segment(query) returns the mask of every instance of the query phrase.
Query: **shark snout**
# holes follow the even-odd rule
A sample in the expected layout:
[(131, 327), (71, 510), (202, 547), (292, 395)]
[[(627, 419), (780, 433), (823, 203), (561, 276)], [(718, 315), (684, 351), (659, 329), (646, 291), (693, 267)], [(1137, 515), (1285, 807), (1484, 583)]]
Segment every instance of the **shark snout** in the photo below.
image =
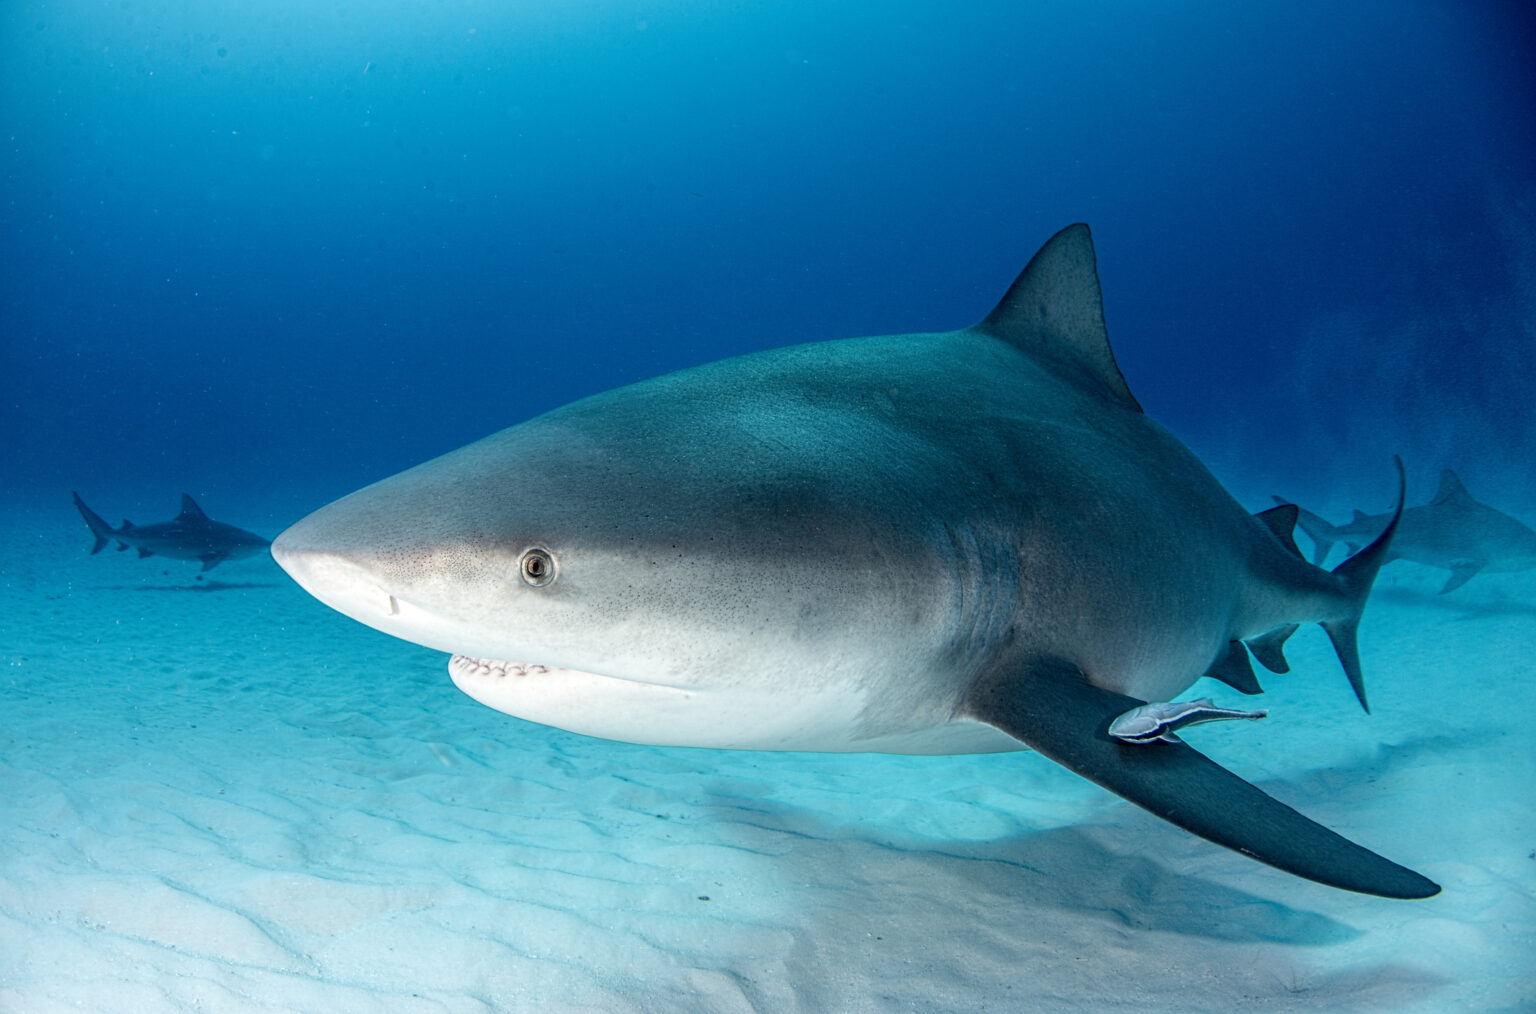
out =
[(401, 608), (399, 600), (380, 580), (374, 570), (341, 551), (307, 545), (301, 529), (304, 521), (278, 536), (269, 549), (275, 561), (305, 590), (327, 605), (361, 622), (376, 626), (385, 618), (399, 615)]
[[(376, 540), (372, 546), (358, 536), (371, 531), (357, 516), (324, 508), (284, 531), (270, 546), (273, 559), (309, 594), (343, 615), (395, 637), (449, 652), (488, 647), (466, 633), (459, 606), (450, 596), (446, 602), (431, 552), (397, 538)], [(457, 585), (446, 582), (450, 591)]]

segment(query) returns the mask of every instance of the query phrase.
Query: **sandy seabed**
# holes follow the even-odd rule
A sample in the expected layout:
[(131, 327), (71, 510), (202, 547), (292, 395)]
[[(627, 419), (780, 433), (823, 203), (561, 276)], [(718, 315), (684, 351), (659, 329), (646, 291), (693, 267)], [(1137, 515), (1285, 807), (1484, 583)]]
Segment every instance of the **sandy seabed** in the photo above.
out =
[[(593, 740), (513, 720), (462, 697), (448, 680), (445, 656), (384, 637), (321, 607), (264, 558), (225, 565), (196, 581), (196, 564), (86, 551), (90, 538), (63, 500), (57, 508), (0, 507), (0, 993), (0, 1011), (433, 1012), (537, 1011), (1536, 1011), (1536, 677), (1536, 574), (1487, 575), (1442, 598), (1443, 573), (1398, 563), (1383, 572), (1361, 638), (1375, 714), (1362, 714), (1318, 629), (1296, 635), (1289, 676), (1266, 676), (1268, 721), (1205, 726), (1188, 734), (1194, 745), (1319, 821), (1443, 884), (1440, 897), (1414, 903), (1359, 896), (1300, 881), (1189, 836), (1033, 754), (943, 758), (774, 754), (645, 748)], [(1242, 700), (1224, 687), (1200, 685), (1224, 704)]]

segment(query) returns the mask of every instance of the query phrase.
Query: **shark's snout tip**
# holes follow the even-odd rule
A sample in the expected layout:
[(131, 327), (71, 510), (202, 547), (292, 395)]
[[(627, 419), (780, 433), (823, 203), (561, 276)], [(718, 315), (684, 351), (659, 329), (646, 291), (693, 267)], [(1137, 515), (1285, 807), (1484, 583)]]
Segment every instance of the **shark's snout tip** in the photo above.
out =
[(290, 527), (280, 534), (269, 543), (268, 550), (275, 562), (297, 580), (293, 565), (302, 553), (298, 546), (298, 541), (290, 535), (295, 527)]
[(270, 543), (269, 552), (275, 562), (305, 589), (314, 592), (317, 572), (324, 570), (327, 562), (340, 562), (335, 553), (329, 551), (313, 538), (307, 518), (285, 529)]
[(307, 519), (295, 524), (274, 538), (269, 550), (276, 563), (303, 589), (327, 605), (364, 623), (376, 624), (378, 616), (393, 617), (400, 613), (399, 601), (382, 583), (379, 577), (371, 568), (337, 547), (311, 537), (313, 533), (306, 530)]

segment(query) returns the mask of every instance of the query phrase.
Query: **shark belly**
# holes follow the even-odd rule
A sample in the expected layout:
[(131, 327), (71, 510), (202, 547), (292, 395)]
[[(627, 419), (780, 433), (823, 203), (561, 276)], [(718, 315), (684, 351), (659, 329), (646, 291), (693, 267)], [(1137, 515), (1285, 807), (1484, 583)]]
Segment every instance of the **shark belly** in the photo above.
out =
[(700, 687), (679, 688), (539, 665), (507, 665), (454, 656), (448, 667), (455, 686), (481, 704), (521, 719), (595, 737), (645, 745), (743, 750), (931, 754), (1006, 752), (1028, 749), (1026, 745), (988, 725), (967, 719), (954, 719), (923, 726), (875, 726), (867, 720), (868, 700), (845, 687), (799, 691), (793, 695), (767, 690)]

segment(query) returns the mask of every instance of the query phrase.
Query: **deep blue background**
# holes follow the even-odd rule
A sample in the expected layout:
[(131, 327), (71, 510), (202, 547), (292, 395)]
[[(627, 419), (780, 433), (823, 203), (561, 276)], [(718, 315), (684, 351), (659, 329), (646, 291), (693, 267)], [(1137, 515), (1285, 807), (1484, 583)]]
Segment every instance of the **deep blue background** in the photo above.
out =
[(0, 475), (6, 492), (59, 499), (77, 487), (104, 513), (156, 521), (187, 488), (214, 514), (246, 521), (261, 502), (269, 530), (352, 488), (579, 396), (684, 365), (800, 340), (965, 326), (985, 313), (1043, 239), (1072, 220), (1094, 225), (1112, 337), (1128, 380), (1148, 411), (1193, 445), (1226, 478), (1244, 471), (1256, 491), (1344, 487), (1340, 495), (1390, 497), (1387, 454), (1405, 451), (1420, 500), (1442, 465), (1461, 467), (1473, 488), (1530, 479), (1536, 382), (1536, 33), (1522, 3), (1206, 3), (618, 2), (360, 2), (344, 6), (224, 0), (75, 0), (1, 6)]

